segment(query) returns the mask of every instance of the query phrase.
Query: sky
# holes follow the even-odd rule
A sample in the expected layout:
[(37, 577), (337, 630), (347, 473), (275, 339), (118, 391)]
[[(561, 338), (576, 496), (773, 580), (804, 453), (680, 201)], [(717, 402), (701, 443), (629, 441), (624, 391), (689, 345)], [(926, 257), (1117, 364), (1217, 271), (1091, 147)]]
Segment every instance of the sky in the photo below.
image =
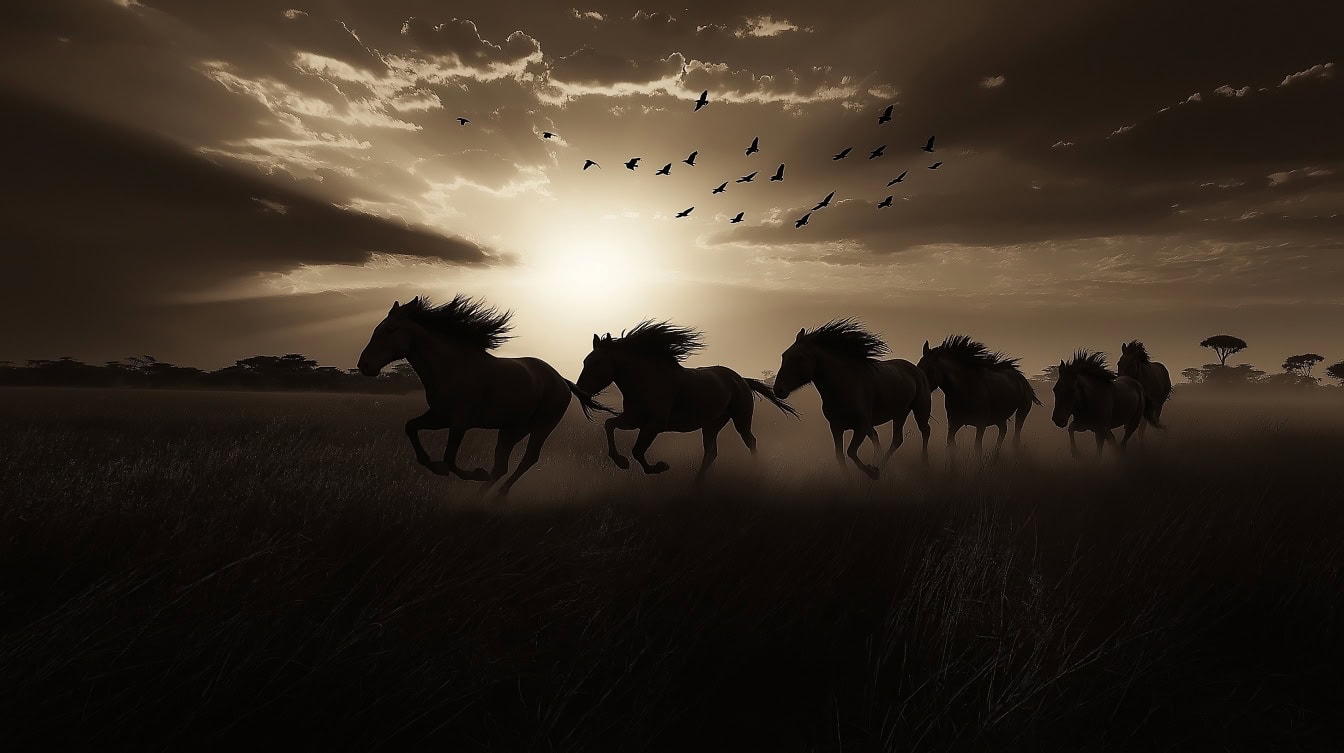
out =
[[(11, 0), (0, 7), (0, 111), (3, 115), (0, 227), (0, 361), (71, 356), (97, 362), (139, 353), (210, 369), (256, 353), (300, 352), (348, 368), (393, 300), (468, 294), (515, 311), (515, 337), (499, 353), (542, 357), (573, 378), (595, 332), (618, 332), (650, 317), (702, 328), (709, 346), (691, 364), (724, 363), (750, 375), (774, 367), (797, 330), (854, 315), (885, 336), (897, 357), (917, 358), (922, 342), (962, 332), (1019, 357), (1030, 374), (1083, 346), (1117, 355), (1121, 340), (1140, 339), (1174, 370), (1215, 360), (1197, 342), (1224, 331), (1250, 342), (1241, 359), (1273, 372), (1286, 355), (1309, 351), (1344, 360), (1344, 4), (1312, 2), (959, 1), (590, 3), (516, 2), (473, 5), (414, 0)], [(799, 229), (793, 223), (833, 190), (836, 198)], [(766, 180), (784, 162), (784, 181)]]

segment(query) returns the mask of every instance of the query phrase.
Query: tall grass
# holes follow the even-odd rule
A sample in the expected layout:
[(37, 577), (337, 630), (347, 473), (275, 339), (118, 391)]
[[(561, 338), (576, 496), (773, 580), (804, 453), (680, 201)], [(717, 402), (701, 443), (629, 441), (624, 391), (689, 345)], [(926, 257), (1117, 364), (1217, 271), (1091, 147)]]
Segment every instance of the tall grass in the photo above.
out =
[[(1122, 461), (1065, 461), (1062, 434), (1034, 415), (1026, 452), (991, 463), (963, 456), (954, 475), (941, 451), (927, 472), (911, 462), (912, 447), (877, 485), (836, 469), (823, 428), (759, 413), (762, 456), (752, 463), (725, 433), (722, 464), (703, 487), (690, 482), (698, 447), (693, 437), (659, 443), (651, 455), (673, 459), (674, 472), (654, 479), (610, 467), (598, 427), (576, 420), (561, 427), (540, 466), (507, 501), (478, 496), (467, 483), (430, 476), (413, 463), (399, 428), (416, 401), (354, 396), (6, 391), (0, 429), (0, 730), (15, 745), (235, 749), (260, 743), (318, 749), (398, 749), (442, 742), (451, 750), (1333, 750), (1344, 737), (1344, 504), (1339, 404), (1248, 406), (1178, 401), (1165, 418), (1173, 426)], [(483, 436), (467, 442), (464, 455), (489, 457)]]

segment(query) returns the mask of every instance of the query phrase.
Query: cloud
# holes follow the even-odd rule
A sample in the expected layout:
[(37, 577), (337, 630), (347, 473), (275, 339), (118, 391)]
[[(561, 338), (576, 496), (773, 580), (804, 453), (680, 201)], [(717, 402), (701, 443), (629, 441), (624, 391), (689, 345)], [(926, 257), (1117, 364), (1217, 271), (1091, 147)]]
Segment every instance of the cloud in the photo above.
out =
[(1060, 140), (1051, 145), (1051, 149), (1065, 148), (1074, 146), (1074, 142), (1064, 140)]
[(1006, 82), (1006, 77), (1002, 75), (984, 77), (979, 83), (982, 88), (991, 89), (1002, 87)]
[(284, 11), (282, 15), (287, 19), (294, 20), (309, 16), (305, 11), (294, 9), (289, 9)]
[(1213, 90), (1214, 94), (1225, 97), (1240, 98), (1248, 94), (1250, 90), (1250, 86), (1244, 86), (1240, 88), (1234, 88), (1229, 85), (1222, 85)]
[(801, 30), (797, 25), (785, 19), (776, 19), (769, 15), (763, 15), (745, 19), (742, 27), (733, 32), (734, 36), (741, 38), (752, 37), (773, 37), (788, 32)]
[(1280, 87), (1287, 86), (1302, 81), (1313, 79), (1331, 79), (1334, 75), (1335, 64), (1332, 62), (1322, 64), (1317, 64), (1305, 70), (1287, 75), (1279, 84)]
[(1335, 172), (1331, 169), (1316, 167), (1304, 167), (1292, 170), (1274, 172), (1266, 176), (1271, 187), (1280, 186), (1296, 180), (1301, 180), (1305, 178), (1319, 178), (1332, 176)]
[(572, 8), (567, 12), (575, 19), (584, 21), (599, 22), (606, 20), (606, 18), (602, 13), (595, 11), (581, 11), (576, 8)]
[(1202, 101), (1202, 97), (1201, 93), (1197, 92), (1192, 94), (1180, 103), (1181, 104), (1198, 103)]
[(537, 55), (540, 51), (540, 45), (534, 38), (520, 31), (512, 32), (500, 46), (481, 37), (474, 21), (455, 18), (443, 23), (436, 24), (418, 17), (411, 17), (402, 24), (401, 34), (413, 43), (414, 49), (431, 55), (452, 56), (463, 64), (499, 63), (517, 62)]
[(1117, 128), (1107, 136), (1108, 139), (1125, 134), (1133, 130), (1136, 126), (1136, 124), (1131, 124)]
[(584, 47), (556, 60), (552, 63), (549, 73), (550, 80), (557, 83), (612, 88), (622, 84), (646, 85), (655, 82), (663, 82), (678, 79), (685, 66), (685, 59), (678, 53), (663, 59), (643, 63), (621, 56), (601, 52), (589, 47)]

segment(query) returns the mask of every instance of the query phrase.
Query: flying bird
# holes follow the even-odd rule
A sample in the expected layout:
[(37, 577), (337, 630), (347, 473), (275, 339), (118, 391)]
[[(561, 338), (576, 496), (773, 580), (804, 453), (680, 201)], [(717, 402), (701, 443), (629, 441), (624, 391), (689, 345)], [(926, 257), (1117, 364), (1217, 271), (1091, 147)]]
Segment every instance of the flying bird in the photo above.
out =
[(591, 167), (595, 166), (601, 169), (601, 165), (590, 159), (585, 160), (582, 170), (586, 170), (585, 171)]
[(664, 167), (657, 171), (656, 171), (655, 175), (670, 175), (671, 163), (667, 163)]
[(730, 224), (735, 224), (739, 223), (743, 221), (744, 212), (740, 212), (729, 220)]
[(877, 204), (877, 208), (887, 208), (892, 206), (894, 197), (891, 195), (889, 195), (881, 202)]
[(892, 120), (894, 105), (888, 105), (879, 117), (878, 122), (879, 125), (884, 124)]
[(694, 207), (692, 206), (676, 214), (676, 218), (682, 218), (686, 217), (693, 211)]
[(809, 219), (811, 213), (809, 212), (802, 217), (795, 221), (795, 228), (797, 229), (802, 227), (808, 224)]
[(847, 147), (832, 157), (833, 160), (840, 160), (846, 158), (852, 149), (854, 147)]
[(460, 126), (464, 126), (472, 122), (468, 119), (463, 117), (459, 117), (455, 119), (459, 122)]
[(695, 160), (698, 154), (698, 151), (693, 151), (683, 162), (691, 167), (695, 166)]
[(542, 139), (552, 139), (555, 135), (554, 133), (547, 131), (542, 133)]
[(625, 163), (625, 167), (630, 170), (635, 170), (637, 167), (639, 162), (642, 158), (637, 157), (631, 159)]
[(904, 171), (895, 178), (890, 181), (886, 186), (889, 187), (895, 184), (902, 183), (908, 173), (908, 170)]
[(758, 170), (740, 178), (735, 181), (737, 183), (747, 183), (751, 182), (758, 173)]
[(928, 169), (935, 170), (939, 168), (943, 163), (942, 161), (938, 161), (928, 166)]
[(832, 190), (823, 200), (813, 207), (812, 211), (816, 211), (828, 207), (836, 192)]
[(716, 187), (712, 192), (712, 194), (717, 194), (722, 193), (726, 191), (727, 182), (725, 182)]
[(783, 179), (785, 167), (784, 163), (781, 163), (778, 167), (774, 175), (770, 177), (769, 181), (775, 182), (782, 181)]
[(750, 146), (745, 150), (745, 155), (748, 156), (760, 151), (759, 146), (759, 137), (754, 137), (752, 142)]
[(870, 160), (884, 156), (884, 152), (886, 145), (885, 144), (880, 146), (871, 152), (869, 156)]
[(935, 151), (934, 146), (935, 138), (934, 136), (930, 136), (927, 142), (921, 149), (926, 152), (931, 153)]
[(708, 104), (708, 90), (704, 90), (701, 94), (697, 101), (696, 100), (694, 111), (699, 111), (703, 107)]

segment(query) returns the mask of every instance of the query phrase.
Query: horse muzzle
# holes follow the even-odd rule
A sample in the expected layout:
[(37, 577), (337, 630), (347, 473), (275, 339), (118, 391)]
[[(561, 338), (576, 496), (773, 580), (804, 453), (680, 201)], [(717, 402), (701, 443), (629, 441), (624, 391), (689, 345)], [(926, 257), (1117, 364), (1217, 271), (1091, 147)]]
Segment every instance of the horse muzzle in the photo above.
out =
[(357, 366), (359, 372), (366, 377), (377, 377), (382, 369), (380, 368), (368, 363), (361, 361)]
[(1052, 421), (1057, 427), (1062, 428), (1066, 428), (1068, 424), (1068, 416), (1052, 416)]

